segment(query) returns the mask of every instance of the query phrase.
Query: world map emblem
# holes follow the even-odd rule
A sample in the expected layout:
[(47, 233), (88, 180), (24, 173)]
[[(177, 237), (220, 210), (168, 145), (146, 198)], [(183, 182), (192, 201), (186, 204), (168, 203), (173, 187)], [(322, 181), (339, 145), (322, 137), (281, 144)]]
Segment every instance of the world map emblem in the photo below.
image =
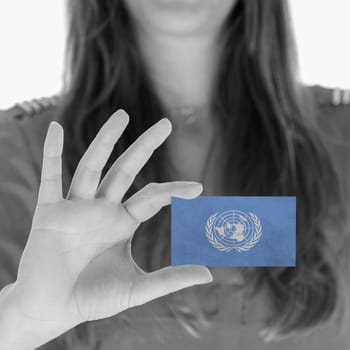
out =
[(230, 210), (219, 213), (220, 212), (213, 214), (208, 218), (205, 229), (208, 240), (212, 245), (215, 248), (220, 251), (229, 252), (233, 250), (240, 252), (247, 251), (253, 248), (259, 241), (262, 235), (262, 225), (258, 216), (250, 212), (246, 213), (238, 210)]

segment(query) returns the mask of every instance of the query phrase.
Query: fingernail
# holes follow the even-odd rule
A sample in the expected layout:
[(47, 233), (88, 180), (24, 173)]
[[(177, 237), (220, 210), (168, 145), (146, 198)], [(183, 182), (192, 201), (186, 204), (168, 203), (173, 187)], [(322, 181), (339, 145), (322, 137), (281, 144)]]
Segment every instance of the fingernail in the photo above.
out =
[(201, 183), (195, 182), (190, 182), (188, 183), (192, 188), (194, 192), (195, 190), (195, 194), (198, 195), (202, 193), (203, 189), (203, 185)]
[(188, 182), (188, 184), (193, 185), (191, 186), (197, 187), (202, 190), (203, 190), (203, 185), (201, 183), (197, 182)]
[(122, 109), (121, 109), (117, 110), (117, 111), (113, 113), (112, 117), (113, 117), (119, 120), (119, 121), (123, 121), (128, 122), (129, 120), (129, 115)]
[(165, 126), (167, 126), (169, 129), (170, 132), (172, 129), (172, 124), (168, 118), (163, 118), (157, 123)]
[(208, 283), (213, 281), (213, 277), (211, 273), (209, 271), (208, 273), (208, 280), (207, 281)]
[(57, 122), (55, 121), (51, 121), (49, 125), (49, 130), (51, 130), (50, 133), (52, 132), (57, 133), (62, 133), (63, 129), (61, 125)]
[(49, 125), (49, 127), (56, 127), (61, 125), (59, 123), (55, 121), (51, 121)]
[(202, 267), (202, 268), (205, 272), (203, 274), (203, 282), (201, 283), (208, 283), (213, 281), (213, 277), (209, 269), (205, 267)]

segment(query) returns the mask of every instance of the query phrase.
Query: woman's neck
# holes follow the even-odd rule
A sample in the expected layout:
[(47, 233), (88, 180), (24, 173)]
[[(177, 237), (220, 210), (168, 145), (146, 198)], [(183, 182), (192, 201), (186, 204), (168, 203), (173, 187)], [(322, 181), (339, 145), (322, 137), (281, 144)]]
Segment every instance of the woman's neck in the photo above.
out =
[(215, 35), (211, 33), (200, 36), (190, 37), (169, 35), (162, 33), (154, 33), (144, 30), (140, 30), (137, 35), (142, 56), (145, 61), (151, 79), (158, 95), (165, 107), (172, 110), (181, 107), (200, 107), (207, 106), (210, 99), (215, 72), (217, 52)]

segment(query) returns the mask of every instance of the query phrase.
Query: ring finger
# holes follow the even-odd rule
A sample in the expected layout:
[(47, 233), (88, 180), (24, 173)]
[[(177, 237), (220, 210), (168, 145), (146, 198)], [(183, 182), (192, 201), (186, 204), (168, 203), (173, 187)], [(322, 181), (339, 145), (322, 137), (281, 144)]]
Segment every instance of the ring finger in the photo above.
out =
[(97, 197), (105, 197), (114, 202), (120, 203), (125, 193), (132, 183), (139, 172), (154, 152), (165, 140), (171, 132), (171, 124), (169, 120), (164, 118), (148, 129), (120, 156), (109, 170), (102, 181), (97, 191)]

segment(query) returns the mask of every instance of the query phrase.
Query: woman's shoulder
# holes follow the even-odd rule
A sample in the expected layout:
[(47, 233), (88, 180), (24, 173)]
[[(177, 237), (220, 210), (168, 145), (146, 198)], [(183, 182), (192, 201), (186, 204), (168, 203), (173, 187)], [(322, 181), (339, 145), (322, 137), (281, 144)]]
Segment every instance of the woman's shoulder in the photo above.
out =
[(313, 99), (316, 106), (316, 111), (319, 124), (326, 133), (330, 136), (339, 138), (338, 141), (347, 141), (350, 130), (350, 89), (331, 88), (318, 85), (310, 86), (306, 88)]
[(56, 95), (51, 97), (35, 99), (18, 103), (6, 110), (0, 111), (0, 142), (3, 156), (13, 153), (17, 156), (22, 155), (28, 157), (28, 151), (30, 156), (41, 155), (42, 147), (48, 126), (51, 121), (56, 119), (56, 112), (59, 99)]
[(55, 111), (60, 100), (59, 96), (54, 95), (56, 96), (46, 97), (19, 102), (15, 104), (9, 108), (5, 110), (0, 110), (0, 124), (2, 129), (7, 127), (11, 128), (11, 126), (19, 126), (23, 124), (27, 126), (27, 124), (36, 125), (41, 123), (45, 124), (45, 121), (49, 123), (50, 121), (55, 119)]
[[(45, 137), (50, 121), (55, 120), (57, 105), (56, 98), (47, 98), (19, 103), (5, 111), (0, 111), (0, 190), (8, 195), (9, 191), (8, 184), (24, 187), (36, 190), (39, 184), (42, 159), (42, 150)], [(16, 191), (17, 195), (21, 192)], [(13, 191), (10, 196), (14, 195)]]
[[(317, 85), (308, 87), (308, 93), (313, 98), (316, 109), (316, 121), (320, 134), (336, 168), (340, 182), (348, 199), (350, 194), (350, 137), (350, 90), (344, 89), (325, 87)], [(349, 203), (349, 211), (350, 209), (350, 201)]]

